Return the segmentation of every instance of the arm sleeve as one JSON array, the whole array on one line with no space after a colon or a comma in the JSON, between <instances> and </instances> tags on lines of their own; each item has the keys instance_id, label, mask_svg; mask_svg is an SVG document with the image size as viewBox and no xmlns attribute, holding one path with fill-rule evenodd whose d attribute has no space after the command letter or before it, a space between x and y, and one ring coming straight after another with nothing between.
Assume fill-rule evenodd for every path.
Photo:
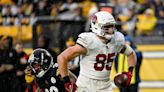
<instances>
[{"instance_id":1,"label":"arm sleeve","mask_svg":"<svg viewBox=\"0 0 164 92\"><path fill-rule=\"evenodd\" d=\"M133 52L133 50L129 45L125 44L125 49L124 54L129 55Z\"/></svg>"},{"instance_id":2,"label":"arm sleeve","mask_svg":"<svg viewBox=\"0 0 164 92\"><path fill-rule=\"evenodd\" d=\"M91 42L91 37L88 37L90 36L86 33L81 33L78 37L77 41L75 42L78 44L82 46L83 47L88 49L90 44L92 41Z\"/></svg>"}]
</instances>

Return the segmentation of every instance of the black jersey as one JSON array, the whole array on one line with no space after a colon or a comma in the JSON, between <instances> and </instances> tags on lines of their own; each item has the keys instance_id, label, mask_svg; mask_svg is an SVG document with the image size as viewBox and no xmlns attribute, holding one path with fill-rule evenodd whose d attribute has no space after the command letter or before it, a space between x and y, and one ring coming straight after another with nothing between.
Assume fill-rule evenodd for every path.
<instances>
[{"instance_id":1,"label":"black jersey","mask_svg":"<svg viewBox=\"0 0 164 92\"><path fill-rule=\"evenodd\" d=\"M41 78L36 78L36 81L38 85L41 89L43 89L44 92L65 92L65 89L64 84L59 75L57 75L58 67L54 65L52 68L50 68L48 72Z\"/></svg>"}]
</instances>

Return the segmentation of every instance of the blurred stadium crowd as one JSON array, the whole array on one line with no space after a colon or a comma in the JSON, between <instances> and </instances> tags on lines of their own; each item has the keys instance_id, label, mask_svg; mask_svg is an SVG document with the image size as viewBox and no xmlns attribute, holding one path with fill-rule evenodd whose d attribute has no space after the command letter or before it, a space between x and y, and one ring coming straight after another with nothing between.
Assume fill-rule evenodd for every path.
<instances>
[{"instance_id":1,"label":"blurred stadium crowd","mask_svg":"<svg viewBox=\"0 0 164 92\"><path fill-rule=\"evenodd\" d=\"M8 89L11 86L11 90L5 91L0 89L0 92L31 92L35 90L36 86L34 80L34 76L32 75L25 69L27 65L28 54L23 51L23 43L31 43L25 47L34 48L41 47L39 44L45 44L47 45L42 47L46 49L53 53L54 57L67 47L64 45L71 39L76 40L79 33L87 31L90 31L90 24L89 20L94 13L100 10L105 10L112 13L117 20L117 24L116 26L118 31L120 31L126 35L130 36L135 42L137 38L143 37L145 38L137 43L148 43L152 44L153 38L154 36L155 42L153 43L164 43L164 41L160 39L158 42L156 37L164 37L164 0L0 0L0 55L0 66L5 67L3 72L0 71L0 79L0 88ZM55 48L56 53L49 49L49 45ZM147 42L143 42L146 37L151 37L151 42L148 38ZM14 46L10 45L14 43ZM21 88L23 90L17 90ZM5 50L4 48L9 48Z\"/></svg>"},{"instance_id":2,"label":"blurred stadium crowd","mask_svg":"<svg viewBox=\"0 0 164 92\"><path fill-rule=\"evenodd\" d=\"M99 10L106 10L110 12L114 15L118 22L118 25L121 24L120 28L117 29L122 32L126 33L132 37L137 36L146 36L155 35L162 36L164 35L163 28L164 7L163 0L1 0L0 5L0 24L3 26L12 26L29 25L33 25L36 21L36 17L38 17L49 16L61 20L74 20L78 21L81 20L86 21L84 30L80 30L83 31L89 31L89 27L90 23L86 23L94 13ZM14 26L13 30L19 30L19 28L15 27ZM24 28L20 28L24 31L27 27L27 26ZM24 39L30 39L30 34L29 36ZM101 7L103 6L107 6L105 8ZM1 30L4 28L2 26ZM25 33L23 34L27 33L29 32L23 32ZM29 30L32 30L29 28L28 26ZM3 33L6 34L8 33Z\"/></svg>"}]
</instances>

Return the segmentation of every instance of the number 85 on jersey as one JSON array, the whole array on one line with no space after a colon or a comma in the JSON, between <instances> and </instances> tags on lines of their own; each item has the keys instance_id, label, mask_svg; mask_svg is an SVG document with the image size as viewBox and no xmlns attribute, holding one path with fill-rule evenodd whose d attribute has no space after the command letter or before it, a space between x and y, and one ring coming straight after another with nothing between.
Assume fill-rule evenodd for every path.
<instances>
[{"instance_id":1,"label":"number 85 on jersey","mask_svg":"<svg viewBox=\"0 0 164 92\"><path fill-rule=\"evenodd\" d=\"M96 63L94 65L94 69L97 71L101 71L105 68L107 71L111 70L113 60L115 59L111 57L115 56L115 53L110 53L112 54L109 53L108 55L104 54L98 54L96 57Z\"/></svg>"}]
</instances>

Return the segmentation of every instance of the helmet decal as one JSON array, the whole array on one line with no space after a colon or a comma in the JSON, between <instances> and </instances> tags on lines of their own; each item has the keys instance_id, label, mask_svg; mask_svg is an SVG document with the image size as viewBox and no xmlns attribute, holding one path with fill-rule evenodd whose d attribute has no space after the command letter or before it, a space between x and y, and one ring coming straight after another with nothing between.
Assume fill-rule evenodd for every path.
<instances>
[{"instance_id":1,"label":"helmet decal","mask_svg":"<svg viewBox=\"0 0 164 92\"><path fill-rule=\"evenodd\" d=\"M97 20L97 16L95 14L92 16L92 20L93 24L95 24Z\"/></svg>"}]
</instances>

